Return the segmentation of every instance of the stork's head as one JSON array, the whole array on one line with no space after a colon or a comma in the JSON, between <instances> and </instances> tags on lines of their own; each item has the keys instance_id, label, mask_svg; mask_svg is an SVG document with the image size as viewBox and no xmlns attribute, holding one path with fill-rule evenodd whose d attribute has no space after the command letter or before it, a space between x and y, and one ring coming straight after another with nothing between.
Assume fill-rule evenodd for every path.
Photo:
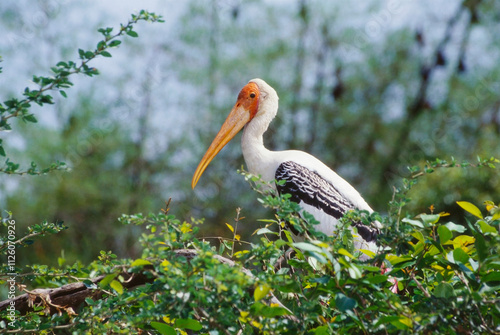
<instances>
[{"instance_id":1,"label":"stork's head","mask_svg":"<svg viewBox=\"0 0 500 335\"><path fill-rule=\"evenodd\" d=\"M200 162L193 176L192 183L192 188L194 188L204 171L211 161L220 151L242 128L253 120L261 119L272 120L276 115L278 104L278 97L276 91L263 80L257 78L251 80L243 87L238 96L236 103L229 114L215 138Z\"/></svg>"}]
</instances>

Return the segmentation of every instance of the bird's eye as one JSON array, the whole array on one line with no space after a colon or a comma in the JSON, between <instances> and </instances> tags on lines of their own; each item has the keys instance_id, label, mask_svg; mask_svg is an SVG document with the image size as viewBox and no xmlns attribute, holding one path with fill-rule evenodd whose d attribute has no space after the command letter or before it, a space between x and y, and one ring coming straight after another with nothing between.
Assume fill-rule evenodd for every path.
<instances>
[{"instance_id":1,"label":"bird's eye","mask_svg":"<svg viewBox=\"0 0 500 335\"><path fill-rule=\"evenodd\" d=\"M253 91L251 94L250 92L250 97L253 98L257 97L256 96L256 95Z\"/></svg>"}]
</instances>

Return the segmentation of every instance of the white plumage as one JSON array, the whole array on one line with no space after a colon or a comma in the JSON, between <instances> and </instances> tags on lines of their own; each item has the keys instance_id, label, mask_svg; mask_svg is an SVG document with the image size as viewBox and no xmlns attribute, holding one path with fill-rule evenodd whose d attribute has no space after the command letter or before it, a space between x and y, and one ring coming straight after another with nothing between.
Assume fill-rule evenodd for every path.
<instances>
[{"instance_id":1,"label":"white plumage","mask_svg":"<svg viewBox=\"0 0 500 335\"><path fill-rule=\"evenodd\" d=\"M358 192L345 180L319 160L310 154L298 150L271 151L264 147L263 135L278 112L278 96L275 90L264 81L260 79L252 79L240 92L237 102L210 147L201 161L193 177L192 186L193 188L209 163L222 148L244 127L241 145L244 157L248 170L253 174L261 176L264 181L272 181L276 179L286 179L284 187L278 187L278 191L292 194L292 199L300 204L302 208L313 215L320 223L316 229L330 236L335 231L340 217L348 210L355 209L365 210L369 212L373 211ZM376 251L375 237L381 224L375 221L373 229L358 223L358 235L355 241L356 248Z\"/></svg>"}]
</instances>

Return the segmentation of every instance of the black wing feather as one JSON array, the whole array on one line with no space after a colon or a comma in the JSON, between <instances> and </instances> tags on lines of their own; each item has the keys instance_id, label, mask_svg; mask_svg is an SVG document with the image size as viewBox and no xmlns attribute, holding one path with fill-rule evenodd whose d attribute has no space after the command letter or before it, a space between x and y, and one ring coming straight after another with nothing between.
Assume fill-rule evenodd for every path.
<instances>
[{"instance_id":1,"label":"black wing feather","mask_svg":"<svg viewBox=\"0 0 500 335\"><path fill-rule=\"evenodd\" d=\"M291 194L291 200L298 203L303 202L307 204L320 209L329 215L337 219L343 217L346 212L355 208L354 204L347 199L329 182L323 178L317 173L308 169L303 166L292 161L287 161L280 164L275 174L276 181L285 180L283 185L277 185L277 189L280 194ZM357 229L360 236L365 240L369 242L375 240L379 230L365 225L360 222L355 222L354 225Z\"/></svg>"}]
</instances>

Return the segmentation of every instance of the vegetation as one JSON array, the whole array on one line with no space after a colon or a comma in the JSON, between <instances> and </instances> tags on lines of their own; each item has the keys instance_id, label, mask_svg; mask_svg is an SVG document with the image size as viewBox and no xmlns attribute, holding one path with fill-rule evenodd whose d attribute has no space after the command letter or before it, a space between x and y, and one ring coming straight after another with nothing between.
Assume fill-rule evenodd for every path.
<instances>
[{"instance_id":1,"label":"vegetation","mask_svg":"<svg viewBox=\"0 0 500 335\"><path fill-rule=\"evenodd\" d=\"M459 202L460 206L474 218L466 227L446 220L446 213L422 214L415 218L401 216L407 193L414 181L404 180L406 188L395 193L392 215L382 218L384 226L379 242L385 249L370 262L359 262L352 247L350 223L354 219L381 219L376 213L372 218L354 212L344 219L342 228L335 236L326 236L314 230L314 219L302 214L307 220L298 215L298 207L285 196L260 191L261 184L257 177L243 173L257 191L262 204L276 211L276 218L265 220L266 226L257 230L258 242L252 243L240 240L237 228L242 219L240 210L231 228L233 239L222 239L218 248L211 242L197 238L200 221L182 221L169 214L168 207L158 214L123 215L120 220L123 224L140 226L142 254L138 259L117 259L114 253L103 251L98 259L87 266L80 263L52 268L35 264L15 278L32 303L26 315L15 314L14 321L8 321L8 305L4 302L2 328L11 332L42 332L46 333L67 331L79 333L147 333L173 334L194 331L202 333L298 333L326 334L335 333L389 333L406 332L429 333L498 333L500 321L499 281L500 208L489 201L486 205L486 215L470 202ZM25 286L58 287L69 283L83 283L87 291L82 308L72 302L61 305L47 293L34 291ZM308 232L305 242L293 242L290 233L282 228L285 221ZM35 233L57 233L58 228L32 227ZM141 286L129 287L134 276L142 276ZM235 251L234 247L238 242L249 245L244 251ZM216 255L230 256L235 263L222 262ZM283 260L288 249L295 250L294 258ZM281 302L267 302L271 292ZM398 293L392 293L393 279L397 280ZM382 273L379 264L386 264L390 271ZM4 239L3 251L9 250ZM242 268L252 269L251 274Z\"/></svg>"},{"instance_id":2,"label":"vegetation","mask_svg":"<svg viewBox=\"0 0 500 335\"><path fill-rule=\"evenodd\" d=\"M342 12L336 6L300 1L293 8L254 2L234 5L192 2L187 5L177 44L148 47L127 37L138 37L136 26L140 21L163 22L163 17L143 10L118 28L100 28L101 40L90 50L78 49L78 60L57 62L49 76L36 76L21 95L0 103L0 132L12 131L0 141L0 153L5 163L0 169L3 191L11 180L16 191L2 199L4 233L0 237L0 291L7 299L0 303L0 333L140 333L163 334L188 333L226 334L331 333L500 333L500 212L498 196L498 92L495 88L500 61L484 65L471 57L471 36L481 30L492 43L488 54L494 57L499 44L496 34L498 3L485 1L463 1L446 20L442 35L424 28L389 31L375 44L373 31L331 26L332 17L341 21ZM222 153L194 198L189 187L190 173L185 166L195 162L225 116L231 93L216 92L217 87L231 88L232 94L248 79L259 76L267 78L279 92L282 116L273 124L270 148L296 147L312 152L353 182L382 213L349 212L335 236L326 236L314 230L315 220L285 196L265 191L257 175L228 173L227 165L241 164L239 147ZM115 109L97 99L102 81L91 95L71 97L78 73L94 78L99 72L93 62L116 55L118 45L139 50L139 58L152 49L151 62L147 64L135 97L124 83L120 88L129 95ZM175 78L200 93L173 107L202 121L204 129L182 131L181 120L152 127L154 95L167 96L156 73L176 69ZM352 220L378 219L384 227L378 241L383 249L368 262L360 262L352 245ZM36 122L51 105L62 119L58 127ZM168 132L166 146L151 152L154 128ZM283 223L287 222L308 233L304 242L294 242ZM255 25L254 5L266 12L266 25ZM64 99L76 101L73 113L60 112ZM163 103L170 117L173 99ZM16 135L23 139L24 147L15 146ZM256 193L250 193L245 178ZM285 21L291 29L280 29ZM396 279L398 292L392 290Z\"/></svg>"}]
</instances>

